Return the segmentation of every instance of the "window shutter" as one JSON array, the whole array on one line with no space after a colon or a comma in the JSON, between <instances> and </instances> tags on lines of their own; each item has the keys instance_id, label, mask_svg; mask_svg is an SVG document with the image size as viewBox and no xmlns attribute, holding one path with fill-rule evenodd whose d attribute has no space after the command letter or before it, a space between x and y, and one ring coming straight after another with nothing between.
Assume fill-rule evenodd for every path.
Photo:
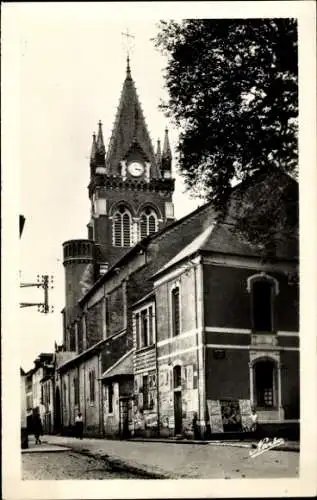
<instances>
[{"instance_id":1,"label":"window shutter","mask_svg":"<svg viewBox=\"0 0 317 500\"><path fill-rule=\"evenodd\" d=\"M187 388L186 385L186 368L187 367L183 366L181 368L181 389L183 390Z\"/></svg>"},{"instance_id":2,"label":"window shutter","mask_svg":"<svg viewBox=\"0 0 317 500\"><path fill-rule=\"evenodd\" d=\"M138 395L138 406L139 410L143 410L143 406L144 402L143 404L144 399L143 396L143 392L140 392Z\"/></svg>"},{"instance_id":3,"label":"window shutter","mask_svg":"<svg viewBox=\"0 0 317 500\"><path fill-rule=\"evenodd\" d=\"M141 239L145 238L147 235L147 219L145 214L142 214L140 221L140 231Z\"/></svg>"},{"instance_id":4,"label":"window shutter","mask_svg":"<svg viewBox=\"0 0 317 500\"><path fill-rule=\"evenodd\" d=\"M193 364L193 389L197 389L198 387L198 373L197 364Z\"/></svg>"}]
</instances>

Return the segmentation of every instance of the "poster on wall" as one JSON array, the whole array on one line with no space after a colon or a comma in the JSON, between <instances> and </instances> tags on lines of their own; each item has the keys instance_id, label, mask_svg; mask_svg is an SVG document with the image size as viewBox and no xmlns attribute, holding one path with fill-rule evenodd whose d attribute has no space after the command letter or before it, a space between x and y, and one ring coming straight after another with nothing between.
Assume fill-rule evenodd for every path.
<instances>
[{"instance_id":1,"label":"poster on wall","mask_svg":"<svg viewBox=\"0 0 317 500\"><path fill-rule=\"evenodd\" d=\"M209 421L212 434L213 433L219 432L223 432L224 431L222 421L221 406L219 400L207 400L207 404L209 416Z\"/></svg>"},{"instance_id":2,"label":"poster on wall","mask_svg":"<svg viewBox=\"0 0 317 500\"><path fill-rule=\"evenodd\" d=\"M237 400L220 400L221 409L222 421L224 432L242 431L240 408L239 401Z\"/></svg>"},{"instance_id":3,"label":"poster on wall","mask_svg":"<svg viewBox=\"0 0 317 500\"><path fill-rule=\"evenodd\" d=\"M240 412L241 416L241 420L243 428L245 428L249 427L250 423L251 407L251 401L249 400L239 400Z\"/></svg>"}]
</instances>

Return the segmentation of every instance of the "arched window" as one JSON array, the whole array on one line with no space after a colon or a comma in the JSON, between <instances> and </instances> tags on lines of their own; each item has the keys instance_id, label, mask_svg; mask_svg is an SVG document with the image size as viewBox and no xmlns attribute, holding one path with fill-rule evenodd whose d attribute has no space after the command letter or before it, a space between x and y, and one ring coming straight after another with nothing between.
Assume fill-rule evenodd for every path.
<instances>
[{"instance_id":1,"label":"arched window","mask_svg":"<svg viewBox=\"0 0 317 500\"><path fill-rule=\"evenodd\" d=\"M173 336L176 336L180 334L180 291L178 286L172 289L171 294L171 298L172 320L172 332Z\"/></svg>"},{"instance_id":2,"label":"arched window","mask_svg":"<svg viewBox=\"0 0 317 500\"><path fill-rule=\"evenodd\" d=\"M118 207L118 208L114 214L113 219L113 245L119 247L130 247L132 238L132 229L131 231L132 222L131 215L127 208L122 205Z\"/></svg>"},{"instance_id":3,"label":"arched window","mask_svg":"<svg viewBox=\"0 0 317 500\"><path fill-rule=\"evenodd\" d=\"M140 238L142 239L151 234L155 233L158 229L158 220L157 216L155 212L152 208L148 207L146 207L142 212L140 218Z\"/></svg>"},{"instance_id":4,"label":"arched window","mask_svg":"<svg viewBox=\"0 0 317 500\"><path fill-rule=\"evenodd\" d=\"M274 297L278 294L279 290L278 283L276 279L263 273L253 276L248 279L248 290L251 294L251 312L252 330L255 332L272 332L274 329Z\"/></svg>"}]
</instances>

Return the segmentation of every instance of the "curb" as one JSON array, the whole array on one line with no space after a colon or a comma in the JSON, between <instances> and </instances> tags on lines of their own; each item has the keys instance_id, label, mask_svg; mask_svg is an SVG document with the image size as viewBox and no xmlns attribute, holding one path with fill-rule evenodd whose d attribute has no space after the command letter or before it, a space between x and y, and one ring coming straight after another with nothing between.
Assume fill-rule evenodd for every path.
<instances>
[{"instance_id":1,"label":"curb","mask_svg":"<svg viewBox=\"0 0 317 500\"><path fill-rule=\"evenodd\" d=\"M57 445L52 445L50 446L45 447L40 448L40 447L37 448L33 447L20 450L22 454L42 453L56 453L71 451L71 448L63 446Z\"/></svg>"}]
</instances>

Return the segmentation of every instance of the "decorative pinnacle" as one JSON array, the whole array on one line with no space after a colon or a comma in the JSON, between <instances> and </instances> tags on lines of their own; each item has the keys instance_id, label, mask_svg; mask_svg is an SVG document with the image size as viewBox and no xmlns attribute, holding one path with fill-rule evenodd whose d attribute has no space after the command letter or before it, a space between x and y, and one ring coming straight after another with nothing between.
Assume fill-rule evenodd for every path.
<instances>
[{"instance_id":1,"label":"decorative pinnacle","mask_svg":"<svg viewBox=\"0 0 317 500\"><path fill-rule=\"evenodd\" d=\"M156 158L158 163L162 162L161 161L161 142L159 138L157 141L157 147Z\"/></svg>"},{"instance_id":2,"label":"decorative pinnacle","mask_svg":"<svg viewBox=\"0 0 317 500\"><path fill-rule=\"evenodd\" d=\"M168 130L166 126L165 131L165 135L164 140L163 151L162 156L165 157L171 157L171 151L168 134Z\"/></svg>"},{"instance_id":3,"label":"decorative pinnacle","mask_svg":"<svg viewBox=\"0 0 317 500\"><path fill-rule=\"evenodd\" d=\"M98 152L98 153L103 154L105 153L105 149L103 137L102 127L102 123L103 122L99 121L98 126L98 135L96 144L96 148Z\"/></svg>"},{"instance_id":4,"label":"decorative pinnacle","mask_svg":"<svg viewBox=\"0 0 317 500\"><path fill-rule=\"evenodd\" d=\"M95 159L96 151L96 135L94 131L92 136L93 138L93 139L91 151L91 160L94 160Z\"/></svg>"}]
</instances>

